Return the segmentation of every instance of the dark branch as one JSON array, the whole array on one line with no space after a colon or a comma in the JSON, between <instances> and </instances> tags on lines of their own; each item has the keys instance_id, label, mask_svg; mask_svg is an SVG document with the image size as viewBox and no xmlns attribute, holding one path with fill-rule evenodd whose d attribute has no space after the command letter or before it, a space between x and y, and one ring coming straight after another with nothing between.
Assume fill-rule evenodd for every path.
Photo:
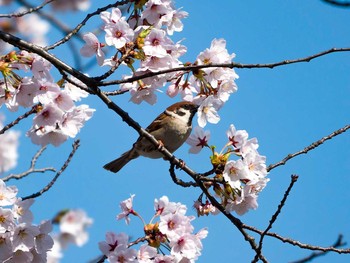
<instances>
[{"instance_id":1,"label":"dark branch","mask_svg":"<svg viewBox=\"0 0 350 263\"><path fill-rule=\"evenodd\" d=\"M281 211L284 206L287 199L292 188L297 181L298 180L298 176L296 175L292 175L291 177L291 181L288 188L287 189L276 211L271 218L269 222L269 224L262 234L260 236L258 251L258 252L252 262L258 262L261 251L262 251L263 241L264 238L268 232L272 227L272 226L277 219Z\"/></svg>"},{"instance_id":2,"label":"dark branch","mask_svg":"<svg viewBox=\"0 0 350 263\"><path fill-rule=\"evenodd\" d=\"M272 232L267 232L266 235L277 239L283 242L283 243L287 243L300 248L309 250L322 251L327 252L325 251L330 251L335 252L341 254L350 254L350 248L344 249L340 249L333 247L326 247L316 246L300 242L301 241L292 240L294 239L284 237L276 233ZM264 231L257 229L254 227L247 225L243 224L242 228L249 230L258 234L261 235Z\"/></svg>"},{"instance_id":3,"label":"dark branch","mask_svg":"<svg viewBox=\"0 0 350 263\"><path fill-rule=\"evenodd\" d=\"M94 12L89 14L84 18L82 22L77 25L73 30L69 31L66 32L65 37L58 41L52 45L45 48L47 50L53 49L58 46L66 42L73 36L77 34L80 30L87 22L90 18L96 15L98 15L102 12L105 11L110 8L125 4L129 2L129 0L124 0L126 1L117 1L116 3L107 5L103 7L99 8Z\"/></svg>"},{"instance_id":4,"label":"dark branch","mask_svg":"<svg viewBox=\"0 0 350 263\"><path fill-rule=\"evenodd\" d=\"M312 253L308 256L302 259L291 262L292 263L302 263L309 262L314 259L318 257L323 256L330 252L331 251L323 251L319 252L314 252ZM346 245L346 242L343 242L343 235L340 234L338 237L338 238L334 244L330 247L336 248L341 247Z\"/></svg>"},{"instance_id":5,"label":"dark branch","mask_svg":"<svg viewBox=\"0 0 350 263\"><path fill-rule=\"evenodd\" d=\"M0 135L4 133L7 130L18 124L20 121L30 116L31 114L36 113L36 106L32 107L32 109L20 116L16 119L2 128L0 131Z\"/></svg>"},{"instance_id":6,"label":"dark branch","mask_svg":"<svg viewBox=\"0 0 350 263\"><path fill-rule=\"evenodd\" d=\"M48 185L46 185L43 189L38 192L28 196L22 198L22 200L31 199L31 198L35 198L42 195L44 193L48 191L54 184L59 177L65 170L68 166L72 159L75 153L79 146L79 140L77 140L72 144L72 148L73 148L69 155L67 159L61 168L56 174L55 176Z\"/></svg>"},{"instance_id":7,"label":"dark branch","mask_svg":"<svg viewBox=\"0 0 350 263\"><path fill-rule=\"evenodd\" d=\"M41 5L34 7L29 8L29 9L22 12L13 13L9 14L0 14L0 18L5 18L20 17L24 16L30 13L32 13L39 10L48 4L56 0L46 0L48 1L44 1Z\"/></svg>"},{"instance_id":8,"label":"dark branch","mask_svg":"<svg viewBox=\"0 0 350 263\"><path fill-rule=\"evenodd\" d=\"M287 60L282 61L273 63L261 64L244 64L232 62L233 63L217 64L193 65L173 68L159 71L157 72L150 72L137 76L124 79L123 80L107 81L99 83L97 84L100 86L118 85L123 83L127 83L139 80L150 77L152 77L163 74L181 71L187 72L196 70L204 68L220 67L225 68L246 68L250 69L255 68L269 68L271 69L280 66L290 65L291 64L305 62L309 62L314 59L333 53L338 52L346 52L350 51L350 48L333 48L328 50L303 58Z\"/></svg>"},{"instance_id":9,"label":"dark branch","mask_svg":"<svg viewBox=\"0 0 350 263\"><path fill-rule=\"evenodd\" d=\"M271 171L273 169L277 167L285 164L286 162L295 157L302 154L305 154L310 151L316 148L322 144L326 141L331 139L344 132L350 129L350 125L347 125L342 128L339 129L324 137L308 146L302 150L292 154L288 154L285 158L277 163L269 165L267 168L267 171Z\"/></svg>"},{"instance_id":10,"label":"dark branch","mask_svg":"<svg viewBox=\"0 0 350 263\"><path fill-rule=\"evenodd\" d=\"M26 171L22 173L18 174L11 174L1 179L5 182L11 179L16 179L18 180L30 174L35 173L43 173L47 171L51 171L55 172L56 171L53 167L49 167L38 169L35 168L36 163L38 159L42 154L46 148L46 146L43 146L33 157L31 161L30 168Z\"/></svg>"}]
</instances>

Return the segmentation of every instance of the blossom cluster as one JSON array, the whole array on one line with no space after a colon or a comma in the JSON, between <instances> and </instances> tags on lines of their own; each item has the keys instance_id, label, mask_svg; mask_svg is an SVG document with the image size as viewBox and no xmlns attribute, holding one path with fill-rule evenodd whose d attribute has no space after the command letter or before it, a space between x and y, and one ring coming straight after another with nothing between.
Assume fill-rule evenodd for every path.
<instances>
[{"instance_id":1,"label":"blossom cluster","mask_svg":"<svg viewBox=\"0 0 350 263\"><path fill-rule=\"evenodd\" d=\"M52 249L48 252L47 256L50 263L59 262L63 256L63 252L70 244L74 244L80 247L84 245L88 240L89 236L86 230L93 222L93 220L87 216L86 212L80 209L69 209L71 210L66 210L59 213L57 215L52 222L59 225L59 232L52 234L53 239L54 243Z\"/></svg>"},{"instance_id":2,"label":"blossom cluster","mask_svg":"<svg viewBox=\"0 0 350 263\"><path fill-rule=\"evenodd\" d=\"M174 32L179 32L183 30L182 19L187 17L188 13L174 7L173 0L149 0L142 6L135 6L131 16L127 19L118 8L113 8L111 12L105 11L100 15L104 24L102 28L105 34L105 43L101 43L93 33L89 32L84 35L85 44L81 49L81 54L86 57L96 55L99 66L114 66L118 59L117 55L107 59L102 49L107 46L116 50L115 54L127 57L124 61L127 66L132 69L132 75L124 76L124 79L141 76L150 73L156 73L151 77L143 78L139 80L122 84L121 89L130 93L132 102L139 104L144 101L150 104L155 104L157 100L156 91L170 83L165 94L171 97L180 95L183 100L192 101L199 105L198 116L198 124L203 128L208 122L217 123L221 119L217 112L228 100L230 95L238 90L234 80L239 77L232 68L204 67L208 65L231 63L236 54L229 54L226 48L226 41L222 39L214 39L210 47L199 54L193 65L204 66L192 72L187 70L160 74L155 74L162 70L167 70L185 66L191 64L180 62L180 57L186 53L187 49L181 42L174 42L171 38Z\"/></svg>"},{"instance_id":3,"label":"blossom cluster","mask_svg":"<svg viewBox=\"0 0 350 263\"><path fill-rule=\"evenodd\" d=\"M23 200L20 198L16 197L18 190L15 186L7 186L1 179L0 182L0 254L0 262L47 262L47 254L53 245L53 240L49 234L52 229L51 221L44 221L37 225L32 224L33 216L29 208L34 203L34 199L29 199Z\"/></svg>"},{"instance_id":4,"label":"blossom cluster","mask_svg":"<svg viewBox=\"0 0 350 263\"><path fill-rule=\"evenodd\" d=\"M139 214L133 209L133 201L134 195L130 196L132 197L120 203L122 211L117 217L117 219L125 219L127 224L129 224L131 215L141 218L144 223L145 238L141 240L146 240L148 244L142 244L138 250L130 247L131 244L128 235L121 233L117 234L113 232L107 232L105 241L99 242L99 247L102 252L108 259L110 263L125 262L194 262L201 255L202 245L201 240L207 236L208 232L206 229L202 229L196 233L193 233L194 229L192 222L195 217L186 215L187 207L180 203L169 202L168 197L164 196L159 199L155 199L154 205L155 213L150 223L146 224ZM165 248L169 251L168 255L161 251L160 247ZM141 243L137 241L132 244ZM155 219L160 221L154 222Z\"/></svg>"},{"instance_id":5,"label":"blossom cluster","mask_svg":"<svg viewBox=\"0 0 350 263\"><path fill-rule=\"evenodd\" d=\"M0 83L0 106L5 105L11 111L17 111L19 107L32 108L36 114L33 120L33 125L27 133L33 143L41 145L52 144L57 146L66 141L69 137L74 138L87 120L91 118L94 111L89 106L84 104L77 106L75 103L88 95L88 93L73 85L69 81L60 86L55 82L50 72L51 64L40 56L24 51L18 53L12 52L5 56L0 58L0 70L5 77ZM31 72L32 76L20 77L14 72L15 68ZM74 84L79 82L73 78Z\"/></svg>"},{"instance_id":6,"label":"blossom cluster","mask_svg":"<svg viewBox=\"0 0 350 263\"><path fill-rule=\"evenodd\" d=\"M224 180L224 185L214 184L213 189L220 199L222 204L228 212L233 211L240 215L249 211L249 209L256 209L258 206L257 200L259 192L263 190L268 182L266 166L266 157L259 154L258 149L259 145L256 138L248 139L248 133L244 130L237 130L232 123L226 133L228 141L223 149L220 153L215 152L213 145L211 148L213 153L211 157L211 162L215 168L216 178ZM198 153L203 147L209 147L208 142L210 138L210 131L204 131L201 127L196 127L193 134L191 134L186 143L191 144L190 153ZM207 203L203 204L198 201L195 205L199 215L214 213L218 212ZM238 160L228 160L231 155L237 156Z\"/></svg>"}]
</instances>

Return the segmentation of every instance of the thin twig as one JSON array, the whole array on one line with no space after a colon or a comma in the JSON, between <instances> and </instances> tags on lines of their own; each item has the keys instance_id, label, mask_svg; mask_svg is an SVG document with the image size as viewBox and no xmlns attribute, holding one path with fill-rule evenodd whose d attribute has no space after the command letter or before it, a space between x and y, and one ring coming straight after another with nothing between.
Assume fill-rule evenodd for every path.
<instances>
[{"instance_id":1,"label":"thin twig","mask_svg":"<svg viewBox=\"0 0 350 263\"><path fill-rule=\"evenodd\" d=\"M38 169L35 168L36 163L38 159L42 154L47 147L45 146L39 149L39 150L33 157L31 161L30 168L26 171L22 173L18 174L11 174L1 179L5 182L11 179L15 179L18 180L30 174L35 173L43 173L47 171L51 171L55 172L56 171L55 168L51 167L49 167Z\"/></svg>"},{"instance_id":2,"label":"thin twig","mask_svg":"<svg viewBox=\"0 0 350 263\"><path fill-rule=\"evenodd\" d=\"M32 7L22 12L18 12L9 14L0 14L0 18L5 18L20 17L24 16L30 13L32 13L41 9L48 4L56 0L45 0L41 5L34 7Z\"/></svg>"},{"instance_id":3,"label":"thin twig","mask_svg":"<svg viewBox=\"0 0 350 263\"><path fill-rule=\"evenodd\" d=\"M292 240L294 239L284 237L276 233L272 232L267 232L266 235L277 239L283 242L283 243L287 243L300 248L308 250L322 251L327 252L325 251L330 251L335 252L341 254L350 254L350 248L344 249L340 249L332 247L326 247L316 246L300 242L301 241ZM261 235L264 231L257 229L254 227L247 225L243 224L242 227L247 230L249 230L258 234Z\"/></svg>"},{"instance_id":4,"label":"thin twig","mask_svg":"<svg viewBox=\"0 0 350 263\"><path fill-rule=\"evenodd\" d=\"M129 2L129 0L124 0L126 1L117 1L116 3L107 5L103 7L99 8L94 12L87 15L86 16L83 20L83 21L78 24L75 28L69 31L67 31L64 37L53 44L49 46L45 47L45 50L49 50L53 49L58 46L66 42L73 36L77 34L80 30L87 22L91 17L98 15L102 12L105 11L110 8L120 6L118 5L123 5Z\"/></svg>"},{"instance_id":5,"label":"thin twig","mask_svg":"<svg viewBox=\"0 0 350 263\"><path fill-rule=\"evenodd\" d=\"M309 262L315 258L318 257L323 256L330 252L331 251L322 251L320 252L314 252L312 253L308 256L302 259L300 259L289 263L302 263ZM337 239L336 242L330 247L338 248L336 247L341 247L346 245L346 242L343 242L343 235L340 234Z\"/></svg>"},{"instance_id":6,"label":"thin twig","mask_svg":"<svg viewBox=\"0 0 350 263\"><path fill-rule=\"evenodd\" d=\"M285 60L278 62L262 64L244 64L232 62L232 63L215 64L195 65L186 66L173 68L159 71L155 72L149 72L141 75L128 78L121 80L107 81L98 83L99 86L118 85L124 83L128 83L146 78L168 73L184 71L185 72L193 71L204 68L210 68L214 67L221 68L246 68L250 69L255 68L269 68L271 69L280 66L290 65L291 64L305 62L309 62L314 59L333 53L338 52L346 52L350 51L350 48L333 48L304 58Z\"/></svg>"},{"instance_id":7,"label":"thin twig","mask_svg":"<svg viewBox=\"0 0 350 263\"><path fill-rule=\"evenodd\" d=\"M68 166L72 159L75 153L79 146L79 140L77 140L72 144L72 148L73 148L69 155L67 159L61 168L56 174L54 178L50 181L50 183L43 188L43 189L38 192L28 196L22 198L22 200L24 200L38 197L39 196L40 196L51 188L54 184L58 178L64 171Z\"/></svg>"},{"instance_id":8,"label":"thin twig","mask_svg":"<svg viewBox=\"0 0 350 263\"><path fill-rule=\"evenodd\" d=\"M258 248L258 252L252 262L257 262L259 259L259 254L261 253L263 245L263 240L266 235L268 232L272 227L272 226L277 219L281 211L284 206L287 199L291 190L298 179L298 176L296 175L292 175L291 177L291 181L278 207L276 211L272 216L269 222L269 224L262 234L260 236L259 244Z\"/></svg>"},{"instance_id":9,"label":"thin twig","mask_svg":"<svg viewBox=\"0 0 350 263\"><path fill-rule=\"evenodd\" d=\"M285 164L286 162L295 157L302 154L305 154L310 151L314 149L322 144L326 141L331 139L336 136L350 129L350 125L347 125L342 128L339 129L324 137L308 146L302 150L292 154L288 154L284 159L274 164L269 165L267 168L267 170L268 172L277 167Z\"/></svg>"},{"instance_id":10,"label":"thin twig","mask_svg":"<svg viewBox=\"0 0 350 263\"><path fill-rule=\"evenodd\" d=\"M4 133L7 130L18 124L20 121L30 116L31 114L36 113L36 106L33 106L32 109L20 116L16 119L2 128L0 131L0 135Z\"/></svg>"}]
</instances>

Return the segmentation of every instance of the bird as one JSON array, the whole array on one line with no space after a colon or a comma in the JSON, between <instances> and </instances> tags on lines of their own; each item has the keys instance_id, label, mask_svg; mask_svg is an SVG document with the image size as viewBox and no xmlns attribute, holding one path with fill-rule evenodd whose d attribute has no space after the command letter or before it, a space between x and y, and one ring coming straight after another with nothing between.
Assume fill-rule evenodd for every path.
<instances>
[{"instance_id":1,"label":"bird","mask_svg":"<svg viewBox=\"0 0 350 263\"><path fill-rule=\"evenodd\" d=\"M188 138L192 130L192 120L197 111L199 106L192 102L182 101L170 106L155 119L146 129L146 131L155 137L159 142L162 145L171 153L175 152ZM128 162L141 156L155 159L163 157L163 155L147 138L140 136L129 151L125 152L118 158L104 165L103 168L112 172L116 173L122 169Z\"/></svg>"}]
</instances>

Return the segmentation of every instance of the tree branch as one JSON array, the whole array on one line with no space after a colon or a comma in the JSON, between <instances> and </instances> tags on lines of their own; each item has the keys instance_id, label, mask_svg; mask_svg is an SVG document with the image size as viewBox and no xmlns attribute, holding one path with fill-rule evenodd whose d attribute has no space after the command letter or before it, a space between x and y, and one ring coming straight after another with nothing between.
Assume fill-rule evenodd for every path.
<instances>
[{"instance_id":1,"label":"tree branch","mask_svg":"<svg viewBox=\"0 0 350 263\"><path fill-rule=\"evenodd\" d=\"M33 106L32 109L20 116L16 119L2 128L0 131L0 135L4 133L7 130L18 124L20 121L30 116L31 114L36 113L36 106Z\"/></svg>"},{"instance_id":2,"label":"tree branch","mask_svg":"<svg viewBox=\"0 0 350 263\"><path fill-rule=\"evenodd\" d=\"M258 249L257 249L259 253L256 254L255 257L252 262L258 262L259 257L262 250L263 242L264 237L265 237L268 232L272 227L273 223L277 220L278 215L280 214L283 207L284 206L287 199L292 188L297 181L298 180L298 176L296 175L292 175L291 177L291 181L288 188L287 189L276 211L271 218L269 222L269 224L262 234L260 236L259 244Z\"/></svg>"},{"instance_id":3,"label":"tree branch","mask_svg":"<svg viewBox=\"0 0 350 263\"><path fill-rule=\"evenodd\" d=\"M46 149L46 146L44 146L32 157L30 168L26 171L22 173L18 174L11 174L1 179L5 182L11 179L15 179L18 180L32 173L43 173L47 171L51 171L55 172L56 171L55 168L51 167L48 167L40 169L36 169L35 166L38 159Z\"/></svg>"},{"instance_id":4,"label":"tree branch","mask_svg":"<svg viewBox=\"0 0 350 263\"><path fill-rule=\"evenodd\" d=\"M9 14L0 14L0 18L5 18L20 17L24 16L30 13L32 13L41 9L48 4L56 0L45 0L41 5L34 7L29 8L29 9L22 12L13 13Z\"/></svg>"},{"instance_id":5,"label":"tree branch","mask_svg":"<svg viewBox=\"0 0 350 263\"><path fill-rule=\"evenodd\" d=\"M287 243L300 248L309 250L322 251L327 252L325 251L330 251L335 252L341 254L350 254L350 248L344 249L340 249L332 247L326 247L316 246L300 242L301 241L292 240L294 239L284 237L276 233L272 232L267 232L266 235L277 239L283 242L283 243ZM243 224L242 228L249 230L258 234L261 235L264 231L257 229L254 227L247 225Z\"/></svg>"},{"instance_id":6,"label":"tree branch","mask_svg":"<svg viewBox=\"0 0 350 263\"><path fill-rule=\"evenodd\" d=\"M54 178L52 179L50 183L46 185L43 189L38 192L28 196L22 198L22 200L31 199L31 198L35 198L42 195L44 193L48 191L54 184L59 177L65 170L68 166L72 159L75 153L79 146L79 140L77 140L72 144L72 148L73 148L69 155L67 159L61 168L56 174Z\"/></svg>"},{"instance_id":7,"label":"tree branch","mask_svg":"<svg viewBox=\"0 0 350 263\"><path fill-rule=\"evenodd\" d=\"M337 52L349 52L350 48L333 48L307 57L296 59L285 60L278 62L262 64L244 64L233 62L229 63L217 64L193 65L186 66L173 68L159 71L155 72L148 72L144 74L137 76L132 77L121 80L107 81L98 83L99 86L120 85L118 84L128 83L150 77L152 77L163 74L176 72L181 71L187 72L205 68L210 68L214 67L223 68L245 68L249 69L256 68L268 68L272 69L279 66L283 66L292 64L296 63L307 62L326 55Z\"/></svg>"},{"instance_id":8,"label":"tree branch","mask_svg":"<svg viewBox=\"0 0 350 263\"><path fill-rule=\"evenodd\" d=\"M323 256L330 252L331 251L323 251L319 252L314 252L312 253L308 256L302 259L291 262L292 263L303 263L312 261L314 258L318 257ZM337 239L336 241L331 247L335 248L345 246L346 244L346 242L343 242L343 235L340 234Z\"/></svg>"},{"instance_id":9,"label":"tree branch","mask_svg":"<svg viewBox=\"0 0 350 263\"><path fill-rule=\"evenodd\" d=\"M344 132L350 129L350 125L347 125L342 128L339 129L324 137L308 146L302 150L292 154L288 154L285 158L277 163L269 165L267 168L267 170L268 172L277 167L285 164L286 162L295 157L302 154L305 154L310 151L316 148L322 144L326 141L331 139Z\"/></svg>"}]
</instances>

